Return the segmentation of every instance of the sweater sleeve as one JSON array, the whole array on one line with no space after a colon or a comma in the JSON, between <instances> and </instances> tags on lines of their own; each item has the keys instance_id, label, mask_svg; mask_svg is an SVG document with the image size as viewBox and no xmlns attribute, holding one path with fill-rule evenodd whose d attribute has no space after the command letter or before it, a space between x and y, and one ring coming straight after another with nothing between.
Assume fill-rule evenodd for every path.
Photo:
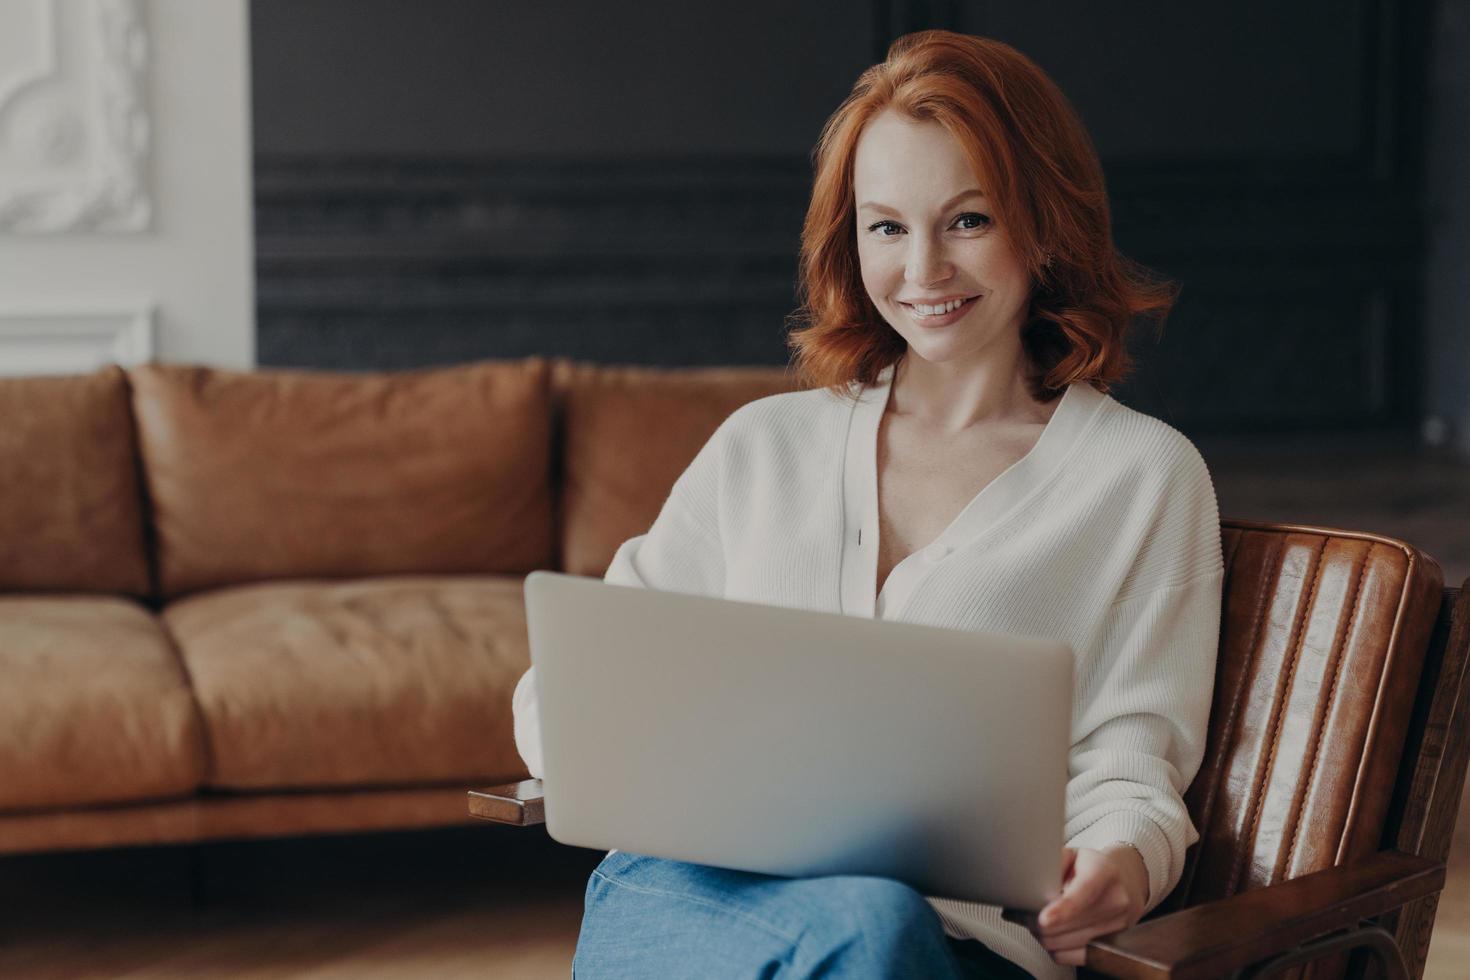
<instances>
[{"instance_id":1,"label":"sweater sleeve","mask_svg":"<svg viewBox=\"0 0 1470 980\"><path fill-rule=\"evenodd\" d=\"M1068 846L1100 849L1119 841L1136 846L1148 871L1149 891L1145 912L1155 907L1181 879L1186 849L1199 839L1182 797L1203 761L1218 645L1223 573L1216 572L1115 602L1103 628L1098 668L1078 677L1080 697L1073 729L1084 733L1070 748L1065 830Z\"/></svg>"},{"instance_id":2,"label":"sweater sleeve","mask_svg":"<svg viewBox=\"0 0 1470 980\"><path fill-rule=\"evenodd\" d=\"M1078 664L1066 804L1067 846L1101 849L1116 841L1131 844L1139 850L1148 873L1149 892L1144 911L1154 909L1181 880L1186 849L1200 838L1182 797L1203 762L1218 650L1224 575L1217 504L1208 468L1193 446L1181 439L1163 467L1166 479L1144 497L1156 502L1126 581L1103 618L1090 649Z\"/></svg>"},{"instance_id":3,"label":"sweater sleeve","mask_svg":"<svg viewBox=\"0 0 1470 980\"><path fill-rule=\"evenodd\" d=\"M604 576L604 582L658 590L722 596L724 585L724 560L719 529L718 506L722 445L731 423L727 419L676 481L650 530L626 541L618 548ZM544 778L539 717L533 666L520 678L512 697L514 739L517 749L533 778Z\"/></svg>"}]
</instances>

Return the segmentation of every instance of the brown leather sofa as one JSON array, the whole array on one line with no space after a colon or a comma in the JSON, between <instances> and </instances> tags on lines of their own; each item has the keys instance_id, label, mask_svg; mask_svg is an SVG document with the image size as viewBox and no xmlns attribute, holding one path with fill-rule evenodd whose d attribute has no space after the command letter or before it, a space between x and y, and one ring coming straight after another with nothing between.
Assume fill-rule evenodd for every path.
<instances>
[{"instance_id":1,"label":"brown leather sofa","mask_svg":"<svg viewBox=\"0 0 1470 980\"><path fill-rule=\"evenodd\" d=\"M762 368L679 369L613 368L536 358L403 372L362 374L153 365L74 376L0 379L0 853L272 835L443 825L466 822L465 788L524 777L512 739L511 691L528 662L521 589L524 575L541 567L600 577L621 541L648 528L678 474L721 420L740 403L795 386L786 371Z\"/></svg>"}]
</instances>

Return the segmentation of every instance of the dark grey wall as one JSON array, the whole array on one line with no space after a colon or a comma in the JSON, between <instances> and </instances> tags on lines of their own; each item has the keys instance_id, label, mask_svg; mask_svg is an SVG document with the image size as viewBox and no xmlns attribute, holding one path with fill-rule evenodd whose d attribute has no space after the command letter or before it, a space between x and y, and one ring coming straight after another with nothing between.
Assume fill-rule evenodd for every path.
<instances>
[{"instance_id":1,"label":"dark grey wall","mask_svg":"<svg viewBox=\"0 0 1470 980\"><path fill-rule=\"evenodd\" d=\"M1434 18L1427 189L1428 255L1426 270L1426 324L1430 354L1427 371L1427 411L1431 417L1425 433L1431 442L1441 442L1470 456L1470 0L1436 0Z\"/></svg>"},{"instance_id":2,"label":"dark grey wall","mask_svg":"<svg viewBox=\"0 0 1470 980\"><path fill-rule=\"evenodd\" d=\"M260 154L375 154L438 158L448 156L573 157L652 154L806 154L817 130L871 58L874 27L851 0L744 0L740 3L691 4L684 0L513 2L497 0L253 0L255 145Z\"/></svg>"},{"instance_id":3,"label":"dark grey wall","mask_svg":"<svg viewBox=\"0 0 1470 980\"><path fill-rule=\"evenodd\" d=\"M1332 0L1235 0L1227 4L1185 3L1168 0L1134 0L1126 5L1046 0L1039 2L958 4L958 29L1002 39L1035 59L1067 92L1091 130L1100 155L1110 162L1194 158L1215 160L1352 155L1368 138L1361 94L1366 87L1364 49L1369 17L1363 16L1364 5Z\"/></svg>"},{"instance_id":4,"label":"dark grey wall","mask_svg":"<svg viewBox=\"0 0 1470 980\"><path fill-rule=\"evenodd\" d=\"M538 353L644 363L781 363L786 316L794 307L795 252L811 174L808 155L824 120L894 35L922 27L943 27L1004 39L1041 63L1077 104L1106 164L1120 248L1185 285L1180 303L1161 340L1139 333L1140 370L1120 397L1190 430L1365 429L1414 434L1435 397L1424 382L1448 334L1425 320L1426 39L1431 0L1241 0L1226 6L1158 1L1106 6L1071 0L1024 3L875 0L697 6L667 2L612 5L586 0L536 7L451 0L254 0L252 10L261 363L333 367L393 367ZM1467 0L1433 0L1443 12Z\"/></svg>"}]
</instances>

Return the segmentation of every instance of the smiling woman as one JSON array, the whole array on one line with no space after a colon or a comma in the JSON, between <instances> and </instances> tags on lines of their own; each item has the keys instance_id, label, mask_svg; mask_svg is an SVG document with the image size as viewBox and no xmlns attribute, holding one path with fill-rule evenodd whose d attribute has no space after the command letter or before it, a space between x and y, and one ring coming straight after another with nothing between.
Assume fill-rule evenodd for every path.
<instances>
[{"instance_id":1,"label":"smiling woman","mask_svg":"<svg viewBox=\"0 0 1470 980\"><path fill-rule=\"evenodd\" d=\"M813 191L802 236L801 275L804 303L792 318L790 340L800 372L809 383L839 389L854 380L870 383L915 342L975 347L997 334L1015 332L1026 355L1021 364L1035 400L1047 401L1078 377L1087 377L1103 392L1128 375L1131 363L1123 340L1137 315L1165 318L1178 290L1117 252L1112 241L1110 212L1101 164L1075 110L1050 78L1026 57L1000 41L928 30L895 41L887 60L866 70L823 130L816 149ZM972 299L973 314L925 316L938 302ZM951 326L963 322L964 338L926 337L910 328Z\"/></svg>"},{"instance_id":2,"label":"smiling woman","mask_svg":"<svg viewBox=\"0 0 1470 980\"><path fill-rule=\"evenodd\" d=\"M1115 252L1101 169L1086 133L1063 95L1036 65L1004 43L931 30L899 38L885 62L866 70L822 132L801 251L803 305L790 344L809 389L757 399L728 417L677 480L651 528L616 550L606 582L964 630L1045 636L1065 642L1075 654L1072 725L1057 887L1033 921L1005 918L998 906L921 894L902 882L871 876L774 877L613 851L590 880L574 967L578 977L707 976L997 977L1069 980L1091 940L1131 925L1175 888L1197 832L1181 797L1202 761L1220 623L1223 570L1213 482L1198 451L1181 433L1107 395L1130 367L1124 339L1134 315L1166 316L1175 291ZM543 776L534 667L514 696L517 743L532 775ZM963 758L1000 749L957 734L945 749ZM1023 806L1021 787L985 786L1007 805Z\"/></svg>"}]
</instances>

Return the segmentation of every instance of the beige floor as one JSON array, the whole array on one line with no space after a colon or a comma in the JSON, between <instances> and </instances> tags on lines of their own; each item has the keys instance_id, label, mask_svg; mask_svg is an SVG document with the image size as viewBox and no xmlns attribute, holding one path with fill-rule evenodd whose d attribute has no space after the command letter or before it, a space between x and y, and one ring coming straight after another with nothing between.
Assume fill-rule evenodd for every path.
<instances>
[{"instance_id":1,"label":"beige floor","mask_svg":"<svg viewBox=\"0 0 1470 980\"><path fill-rule=\"evenodd\" d=\"M160 848L0 859L0 978L157 978L161 980L301 978L517 978L567 978L586 876L599 854L556 846L539 832L485 826L422 833L221 844L196 849ZM1448 460L1409 456L1383 446L1280 441L1264 451L1257 440L1198 441L1215 479L1222 515L1372 530L1409 540L1439 559L1450 583L1470 577L1470 467ZM1470 802L1466 796L1425 975L1430 980L1470 979ZM194 880L203 881L203 905L194 902Z\"/></svg>"},{"instance_id":2,"label":"beige floor","mask_svg":"<svg viewBox=\"0 0 1470 980\"><path fill-rule=\"evenodd\" d=\"M0 977L29 980L283 980L291 977L312 980L537 980L569 977L586 874L599 854L562 848L535 831L501 833L499 828L470 828L408 834L215 845L201 849L205 895L201 908L192 903L189 850L169 848L0 859ZM1461 826L1426 970L1426 980L1463 980L1470 975L1470 819L1468 812Z\"/></svg>"},{"instance_id":3,"label":"beige floor","mask_svg":"<svg viewBox=\"0 0 1470 980\"><path fill-rule=\"evenodd\" d=\"M1425 973L1426 980L1465 980L1470 977L1470 793L1463 799L1454 843L1448 864L1447 884L1441 898Z\"/></svg>"},{"instance_id":4,"label":"beige floor","mask_svg":"<svg viewBox=\"0 0 1470 980\"><path fill-rule=\"evenodd\" d=\"M581 912L581 889L599 854L560 847L537 831L476 827L427 832L219 844L198 848L155 848L0 859L0 977L51 980L79 978L210 978L339 980L567 977Z\"/></svg>"}]
</instances>

